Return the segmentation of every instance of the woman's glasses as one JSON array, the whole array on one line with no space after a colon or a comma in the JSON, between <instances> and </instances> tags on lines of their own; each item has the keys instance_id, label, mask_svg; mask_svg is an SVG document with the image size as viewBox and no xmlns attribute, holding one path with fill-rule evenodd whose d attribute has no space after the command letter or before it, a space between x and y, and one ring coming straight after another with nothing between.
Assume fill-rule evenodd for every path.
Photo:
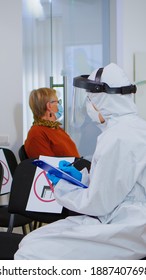
<instances>
[{"instance_id":1,"label":"woman's glasses","mask_svg":"<svg viewBox=\"0 0 146 280\"><path fill-rule=\"evenodd\" d=\"M50 101L50 103L57 103L61 105L62 104L62 100L60 99L58 100Z\"/></svg>"}]
</instances>

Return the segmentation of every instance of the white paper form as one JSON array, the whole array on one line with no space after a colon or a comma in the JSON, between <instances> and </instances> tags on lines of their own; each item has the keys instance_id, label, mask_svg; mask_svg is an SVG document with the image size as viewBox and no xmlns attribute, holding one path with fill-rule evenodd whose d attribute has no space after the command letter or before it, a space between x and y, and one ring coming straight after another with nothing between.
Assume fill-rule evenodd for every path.
<instances>
[{"instance_id":1,"label":"white paper form","mask_svg":"<svg viewBox=\"0 0 146 280\"><path fill-rule=\"evenodd\" d=\"M49 180L46 175L46 172L41 169L37 166L33 181L28 201L26 208L26 210L31 211L41 212L54 213L61 213L63 208L56 200L53 193L52 185L49 184ZM38 158L47 162L56 167L58 167L59 161L64 160L68 161L69 162L73 162L75 158L73 157L55 157L41 156Z\"/></svg>"}]
</instances>

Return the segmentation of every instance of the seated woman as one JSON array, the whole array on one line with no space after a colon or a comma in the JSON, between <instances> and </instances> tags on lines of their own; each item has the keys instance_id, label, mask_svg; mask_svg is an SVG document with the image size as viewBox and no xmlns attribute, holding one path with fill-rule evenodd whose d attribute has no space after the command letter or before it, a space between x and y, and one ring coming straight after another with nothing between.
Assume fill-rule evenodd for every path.
<instances>
[{"instance_id":1,"label":"seated woman","mask_svg":"<svg viewBox=\"0 0 146 280\"><path fill-rule=\"evenodd\" d=\"M30 93L29 102L30 107L32 111L34 120L33 124L29 131L26 139L24 145L27 156L31 158L37 158L41 155L48 156L67 156L80 157L77 148L75 144L68 134L61 128L61 124L58 120L61 116L63 111L60 102L57 97L56 90L49 88L40 88L34 90Z\"/></svg>"}]
</instances>

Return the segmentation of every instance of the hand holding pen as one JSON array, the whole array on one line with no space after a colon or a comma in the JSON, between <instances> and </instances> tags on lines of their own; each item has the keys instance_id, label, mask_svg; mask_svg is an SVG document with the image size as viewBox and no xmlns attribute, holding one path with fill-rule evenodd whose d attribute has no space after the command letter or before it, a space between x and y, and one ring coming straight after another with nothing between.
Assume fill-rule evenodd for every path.
<instances>
[{"instance_id":1,"label":"hand holding pen","mask_svg":"<svg viewBox=\"0 0 146 280\"><path fill-rule=\"evenodd\" d=\"M82 159L80 158L78 159L76 159L71 163L67 161L63 160L59 162L59 168L63 171L75 178L80 181L81 181L82 177L82 173L73 166L74 164L80 160Z\"/></svg>"},{"instance_id":2,"label":"hand holding pen","mask_svg":"<svg viewBox=\"0 0 146 280\"><path fill-rule=\"evenodd\" d=\"M75 157L75 160L67 165L67 166L71 166L78 162L82 159L83 159L83 155L82 157L76 159Z\"/></svg>"}]
</instances>

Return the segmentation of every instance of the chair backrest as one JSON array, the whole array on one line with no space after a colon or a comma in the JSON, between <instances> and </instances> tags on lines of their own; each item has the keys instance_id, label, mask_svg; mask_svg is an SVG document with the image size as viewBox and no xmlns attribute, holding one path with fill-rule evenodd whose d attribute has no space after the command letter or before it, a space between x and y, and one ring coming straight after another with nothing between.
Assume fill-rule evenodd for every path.
<instances>
[{"instance_id":1,"label":"chair backrest","mask_svg":"<svg viewBox=\"0 0 146 280\"><path fill-rule=\"evenodd\" d=\"M2 182L3 182L4 170L2 165L0 161L0 190L1 192Z\"/></svg>"},{"instance_id":2,"label":"chair backrest","mask_svg":"<svg viewBox=\"0 0 146 280\"><path fill-rule=\"evenodd\" d=\"M19 150L18 153L20 161L22 161L26 159L28 159L28 157L26 153L24 145L22 145Z\"/></svg>"},{"instance_id":3,"label":"chair backrest","mask_svg":"<svg viewBox=\"0 0 146 280\"><path fill-rule=\"evenodd\" d=\"M15 155L11 149L3 148L0 147L0 149L2 149L8 164L12 177L18 164L17 160L15 156Z\"/></svg>"},{"instance_id":4,"label":"chair backrest","mask_svg":"<svg viewBox=\"0 0 146 280\"><path fill-rule=\"evenodd\" d=\"M9 203L9 207L8 209L10 213L19 214L30 218L37 221L47 223L51 223L60 219L63 219L70 215L78 214L76 212L72 212L64 207L61 214L55 213L48 213L40 212L26 211L26 208L30 192L36 169L36 166L33 165L32 162L34 159L26 159L19 163L16 169L14 174L12 183ZM90 169L90 164L91 164L88 160L82 159L82 166L80 162L80 166L79 170L84 169L82 168L86 167Z\"/></svg>"},{"instance_id":5,"label":"chair backrest","mask_svg":"<svg viewBox=\"0 0 146 280\"><path fill-rule=\"evenodd\" d=\"M18 214L31 218L31 219L46 223L50 223L56 221L60 219L65 218L69 215L68 209L64 208L61 214L40 212L26 211L27 202L29 197L30 192L36 168L32 163L33 159L26 159L19 163L15 171L11 187L11 191L10 195L8 211L11 213Z\"/></svg>"}]
</instances>

